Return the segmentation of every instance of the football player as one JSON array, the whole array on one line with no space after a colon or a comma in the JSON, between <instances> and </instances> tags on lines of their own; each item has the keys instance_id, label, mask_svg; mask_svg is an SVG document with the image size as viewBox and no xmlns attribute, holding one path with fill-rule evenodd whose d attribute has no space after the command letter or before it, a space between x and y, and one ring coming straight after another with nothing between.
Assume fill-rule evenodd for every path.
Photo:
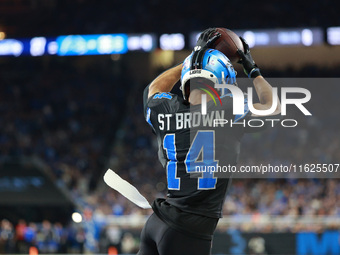
<instances>
[{"instance_id":1,"label":"football player","mask_svg":"<svg viewBox=\"0 0 340 255\"><path fill-rule=\"evenodd\" d=\"M216 84L236 85L236 73L229 59L222 53L209 47L220 35L213 30L209 29L202 33L194 50L183 63L166 71L153 80L144 92L144 112L146 120L150 125L156 135L159 147L158 157L164 168L167 176L168 193L166 198L157 198L152 205L154 213L150 216L142 231L139 255L210 255L212 244L212 237L219 219L222 215L222 208L230 182L230 175L221 175L205 169L219 165L236 165L240 151L240 142L243 134L252 130L244 125L245 121L254 118L264 118L260 116L254 116L245 105L243 114L233 116L233 99L230 93L223 96L210 89ZM244 52L239 52L242 64L246 73L253 81L260 103L254 104L255 109L263 110L268 109L272 106L273 98L271 85L262 77L259 69L253 60L247 43L242 38L244 45ZM234 125L214 125L213 118L233 119ZM170 92L174 86L180 79L183 98ZM207 108L204 115L201 111L202 95L205 95ZM280 103L272 115L280 114Z\"/></svg>"}]
</instances>

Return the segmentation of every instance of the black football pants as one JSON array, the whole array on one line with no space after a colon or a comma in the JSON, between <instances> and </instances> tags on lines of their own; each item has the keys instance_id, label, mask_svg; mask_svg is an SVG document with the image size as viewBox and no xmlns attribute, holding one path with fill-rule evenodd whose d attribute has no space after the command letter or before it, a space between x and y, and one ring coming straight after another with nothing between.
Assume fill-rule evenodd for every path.
<instances>
[{"instance_id":1,"label":"black football pants","mask_svg":"<svg viewBox=\"0 0 340 255\"><path fill-rule=\"evenodd\" d=\"M142 231L141 236L141 240L140 249L137 255L207 255L211 254L211 249L212 241L196 238L177 231L170 227L165 223L154 213L149 217Z\"/></svg>"}]
</instances>

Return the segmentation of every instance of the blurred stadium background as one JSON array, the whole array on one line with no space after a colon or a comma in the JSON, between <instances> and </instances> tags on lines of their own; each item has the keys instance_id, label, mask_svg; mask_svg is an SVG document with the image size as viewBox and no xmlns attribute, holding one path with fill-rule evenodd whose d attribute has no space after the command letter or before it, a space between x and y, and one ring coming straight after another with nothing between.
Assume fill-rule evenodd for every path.
<instances>
[{"instance_id":1,"label":"blurred stadium background","mask_svg":"<svg viewBox=\"0 0 340 255\"><path fill-rule=\"evenodd\" d=\"M208 27L227 27L244 36L253 48L253 56L265 77L280 78L326 78L339 78L340 58L340 3L331 0L303 1L214 1L209 3L205 1L59 0L0 0L0 254L67 254L135 254L138 248L140 230L151 211L138 208L104 184L102 178L106 169L110 167L135 186L151 201L158 196L164 196L166 189L165 174L158 162L155 140L143 117L142 108L142 92L145 86L162 71L181 61L190 53L199 32ZM274 179L239 179L234 181L224 207L224 218L218 224L212 254L340 254L340 179ZM282 128L271 129L259 134L251 134L244 137L240 164L340 163L340 121L338 117L340 88L319 83L312 91L312 113L317 116L288 132ZM239 77L244 77L238 65Z\"/></svg>"}]
</instances>

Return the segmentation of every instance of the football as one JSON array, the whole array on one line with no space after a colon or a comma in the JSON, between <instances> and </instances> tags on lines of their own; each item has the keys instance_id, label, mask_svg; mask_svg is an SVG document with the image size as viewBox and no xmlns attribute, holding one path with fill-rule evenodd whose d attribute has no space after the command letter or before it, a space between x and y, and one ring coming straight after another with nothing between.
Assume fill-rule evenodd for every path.
<instances>
[{"instance_id":1,"label":"football","mask_svg":"<svg viewBox=\"0 0 340 255\"><path fill-rule=\"evenodd\" d=\"M216 42L212 45L212 49L213 48L220 51L229 58L232 63L235 63L240 60L240 56L237 52L238 49L244 51L244 48L242 42L237 34L230 30L225 28L217 28L217 32L221 33L221 37L215 41Z\"/></svg>"}]
</instances>

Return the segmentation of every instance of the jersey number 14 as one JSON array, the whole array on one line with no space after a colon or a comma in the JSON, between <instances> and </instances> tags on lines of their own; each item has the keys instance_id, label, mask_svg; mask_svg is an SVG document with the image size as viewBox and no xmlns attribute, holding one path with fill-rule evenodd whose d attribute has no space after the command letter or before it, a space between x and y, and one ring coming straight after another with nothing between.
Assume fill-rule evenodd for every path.
<instances>
[{"instance_id":1,"label":"jersey number 14","mask_svg":"<svg viewBox=\"0 0 340 255\"><path fill-rule=\"evenodd\" d=\"M216 189L217 178L214 177L214 169L217 169L217 160L215 160L215 136L214 131L198 131L195 137L192 142L187 154L184 162L186 169L186 173L197 173L201 176L198 179L198 190ZM180 190L180 179L177 175L177 155L175 143L175 134L167 134L164 138L163 144L163 148L166 150L168 161L166 169L167 171L167 175L168 189L175 190Z\"/></svg>"}]
</instances>

